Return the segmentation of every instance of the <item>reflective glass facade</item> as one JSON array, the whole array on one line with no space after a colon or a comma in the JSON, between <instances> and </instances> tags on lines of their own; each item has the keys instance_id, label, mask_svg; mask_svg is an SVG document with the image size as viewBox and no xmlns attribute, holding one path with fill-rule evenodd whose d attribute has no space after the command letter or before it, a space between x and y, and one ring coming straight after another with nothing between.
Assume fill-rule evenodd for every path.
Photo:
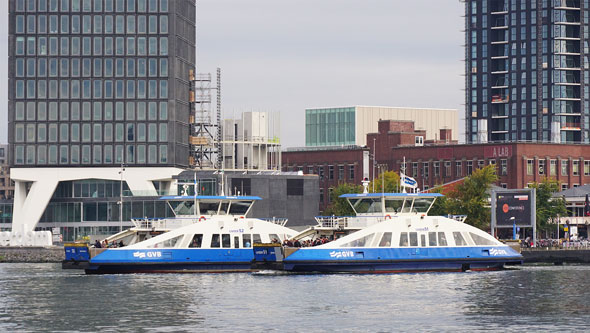
<instances>
[{"instance_id":1,"label":"reflective glass facade","mask_svg":"<svg viewBox=\"0 0 590 333\"><path fill-rule=\"evenodd\" d=\"M346 108L306 109L306 146L330 146L351 145L355 145L355 107L350 107Z\"/></svg>"},{"instance_id":2,"label":"reflective glass facade","mask_svg":"<svg viewBox=\"0 0 590 333\"><path fill-rule=\"evenodd\" d=\"M11 165L19 167L45 166L50 167L77 166L114 166L119 164L154 166L186 166L188 162L188 93L189 89L188 72L195 67L195 0L10 0L9 55L9 139L11 146Z\"/></svg>"},{"instance_id":3,"label":"reflective glass facade","mask_svg":"<svg viewBox=\"0 0 590 333\"><path fill-rule=\"evenodd\" d=\"M474 143L482 140L497 141L589 142L590 119L589 104L590 71L588 57L588 46L589 0L469 0L465 2L466 23L466 141Z\"/></svg>"}]
</instances>

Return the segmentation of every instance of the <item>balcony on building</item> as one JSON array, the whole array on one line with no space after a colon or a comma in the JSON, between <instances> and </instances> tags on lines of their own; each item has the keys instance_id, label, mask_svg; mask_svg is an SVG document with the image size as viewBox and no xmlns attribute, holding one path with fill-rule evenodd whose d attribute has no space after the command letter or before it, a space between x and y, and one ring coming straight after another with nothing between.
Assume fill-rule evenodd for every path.
<instances>
[{"instance_id":1,"label":"balcony on building","mask_svg":"<svg viewBox=\"0 0 590 333\"><path fill-rule=\"evenodd\" d=\"M580 62L580 58L579 56L567 55L556 55L554 61L555 59L555 69L562 70L570 70L579 71L581 68Z\"/></svg>"},{"instance_id":2,"label":"balcony on building","mask_svg":"<svg viewBox=\"0 0 590 333\"><path fill-rule=\"evenodd\" d=\"M556 40L570 40L579 41L580 37L580 26L578 25L555 25L553 29L553 33L555 41Z\"/></svg>"},{"instance_id":3,"label":"balcony on building","mask_svg":"<svg viewBox=\"0 0 590 333\"><path fill-rule=\"evenodd\" d=\"M564 100L566 101L558 100L554 100L553 103L553 114L559 116L563 115L576 116L581 116L581 104L579 100L574 101L570 100Z\"/></svg>"},{"instance_id":4,"label":"balcony on building","mask_svg":"<svg viewBox=\"0 0 590 333\"><path fill-rule=\"evenodd\" d=\"M554 44L555 52L556 55L564 55L579 56L580 54L580 41L578 40L572 41L574 40L556 40Z\"/></svg>"},{"instance_id":5,"label":"balcony on building","mask_svg":"<svg viewBox=\"0 0 590 333\"><path fill-rule=\"evenodd\" d=\"M508 42L508 31L507 29L505 30L492 30L491 32L491 36L490 40L492 45L503 44L509 43Z\"/></svg>"},{"instance_id":6,"label":"balcony on building","mask_svg":"<svg viewBox=\"0 0 590 333\"><path fill-rule=\"evenodd\" d=\"M504 103L505 104L493 104L491 110L491 115L492 119L499 119L508 118L509 114L509 105Z\"/></svg>"},{"instance_id":7,"label":"balcony on building","mask_svg":"<svg viewBox=\"0 0 590 333\"><path fill-rule=\"evenodd\" d=\"M555 85L553 88L553 97L555 101L580 101L581 99L580 90L580 86L574 86L570 85L566 86Z\"/></svg>"},{"instance_id":8,"label":"balcony on building","mask_svg":"<svg viewBox=\"0 0 590 333\"><path fill-rule=\"evenodd\" d=\"M491 29L493 30L508 29L507 20L508 19L504 16L498 16L492 18L492 22Z\"/></svg>"},{"instance_id":9,"label":"balcony on building","mask_svg":"<svg viewBox=\"0 0 590 333\"><path fill-rule=\"evenodd\" d=\"M580 0L561 0L560 3L556 4L555 9L572 10L577 10L579 11L581 7L580 6Z\"/></svg>"},{"instance_id":10,"label":"balcony on building","mask_svg":"<svg viewBox=\"0 0 590 333\"><path fill-rule=\"evenodd\" d=\"M579 116L574 116L568 115L570 116L561 116L559 117L560 121L560 129L563 131L580 131L581 129L581 117Z\"/></svg>"},{"instance_id":11,"label":"balcony on building","mask_svg":"<svg viewBox=\"0 0 590 333\"><path fill-rule=\"evenodd\" d=\"M508 73L508 71L509 65L507 60L505 59L492 59L491 66L491 74L504 74Z\"/></svg>"},{"instance_id":12,"label":"balcony on building","mask_svg":"<svg viewBox=\"0 0 590 333\"><path fill-rule=\"evenodd\" d=\"M580 72L574 71L555 71L553 81L554 79L554 84L559 85L568 86L579 86L581 83L580 76Z\"/></svg>"},{"instance_id":13,"label":"balcony on building","mask_svg":"<svg viewBox=\"0 0 590 333\"><path fill-rule=\"evenodd\" d=\"M491 58L492 60L496 60L507 59L509 54L509 45L507 44L496 44L491 46Z\"/></svg>"},{"instance_id":14,"label":"balcony on building","mask_svg":"<svg viewBox=\"0 0 590 333\"><path fill-rule=\"evenodd\" d=\"M578 10L569 10L570 8L566 9L556 9L554 12L555 24L572 25L580 25L580 12L578 7Z\"/></svg>"},{"instance_id":15,"label":"balcony on building","mask_svg":"<svg viewBox=\"0 0 590 333\"><path fill-rule=\"evenodd\" d=\"M495 94L499 92L496 90L502 89L502 94L504 94L504 89L508 88L509 78L505 75L496 75L492 76L492 94Z\"/></svg>"},{"instance_id":16,"label":"balcony on building","mask_svg":"<svg viewBox=\"0 0 590 333\"><path fill-rule=\"evenodd\" d=\"M493 15L503 15L508 13L508 8L509 8L507 0L494 0L490 2L490 14Z\"/></svg>"}]
</instances>

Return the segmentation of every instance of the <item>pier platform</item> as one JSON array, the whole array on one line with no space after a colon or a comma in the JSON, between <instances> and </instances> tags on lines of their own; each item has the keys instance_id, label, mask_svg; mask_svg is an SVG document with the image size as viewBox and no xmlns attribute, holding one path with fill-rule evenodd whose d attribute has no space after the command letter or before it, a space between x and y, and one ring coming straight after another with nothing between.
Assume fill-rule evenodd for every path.
<instances>
[{"instance_id":1,"label":"pier platform","mask_svg":"<svg viewBox=\"0 0 590 333\"><path fill-rule=\"evenodd\" d=\"M524 264L533 263L551 263L559 265L565 263L579 263L586 264L590 263L590 249L582 249L540 248L524 248L520 251L524 258Z\"/></svg>"}]
</instances>

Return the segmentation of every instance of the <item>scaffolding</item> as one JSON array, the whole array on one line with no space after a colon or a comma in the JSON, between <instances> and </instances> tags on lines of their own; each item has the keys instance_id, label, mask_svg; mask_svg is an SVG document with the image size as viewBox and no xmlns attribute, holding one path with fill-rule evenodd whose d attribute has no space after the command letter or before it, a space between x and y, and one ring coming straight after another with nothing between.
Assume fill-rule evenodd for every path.
<instances>
[{"instance_id":1,"label":"scaffolding","mask_svg":"<svg viewBox=\"0 0 590 333\"><path fill-rule=\"evenodd\" d=\"M199 169L218 169L222 166L221 159L221 130L220 126L221 118L221 70L217 67L217 86L212 88L212 75L209 73L200 73L196 74L193 70L189 71L190 88L189 99L191 106L189 120L190 125L189 142L190 149L189 164L192 168ZM212 90L217 90L216 110L212 109Z\"/></svg>"}]
</instances>

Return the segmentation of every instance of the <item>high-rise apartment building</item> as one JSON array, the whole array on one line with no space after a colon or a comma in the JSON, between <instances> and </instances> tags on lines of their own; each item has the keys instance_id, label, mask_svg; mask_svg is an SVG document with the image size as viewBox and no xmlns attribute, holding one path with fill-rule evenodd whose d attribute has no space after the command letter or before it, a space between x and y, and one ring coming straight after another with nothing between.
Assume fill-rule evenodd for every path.
<instances>
[{"instance_id":1,"label":"high-rise apartment building","mask_svg":"<svg viewBox=\"0 0 590 333\"><path fill-rule=\"evenodd\" d=\"M465 0L466 56L466 141L471 143L501 141L534 141L572 143L588 143L590 126L590 72L588 56L589 24L589 0Z\"/></svg>"},{"instance_id":2,"label":"high-rise apartment building","mask_svg":"<svg viewBox=\"0 0 590 333\"><path fill-rule=\"evenodd\" d=\"M9 141L12 145L11 165L18 167L116 166L122 164L144 166L184 166L188 165L189 70L195 70L195 1L189 0L10 0L9 35Z\"/></svg>"}]
</instances>

